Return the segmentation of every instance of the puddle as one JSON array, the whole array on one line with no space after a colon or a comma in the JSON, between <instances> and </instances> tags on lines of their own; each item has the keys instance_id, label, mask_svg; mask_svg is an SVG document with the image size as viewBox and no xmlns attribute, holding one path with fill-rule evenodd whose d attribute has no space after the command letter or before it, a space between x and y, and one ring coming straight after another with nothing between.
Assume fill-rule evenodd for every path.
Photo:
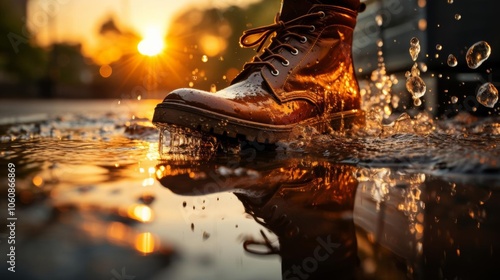
<instances>
[{"instance_id":1,"label":"puddle","mask_svg":"<svg viewBox=\"0 0 500 280\"><path fill-rule=\"evenodd\" d=\"M495 265L499 262L500 198L499 157L500 129L495 118L477 119L468 115L460 115L448 121L435 121L422 116L416 119L404 116L388 125L329 135L320 135L298 129L296 141L279 143L275 151L260 152L261 146L249 143L238 152L198 157L173 155L164 150L164 159L160 159L159 134L148 119L152 104L142 101L125 110L103 110L86 114L76 102L68 101L63 108L75 108L74 113L59 113L37 122L2 126L0 164L6 168L9 162L16 166L16 278L6 270L0 272L3 279L101 279L238 279L322 279L326 277L368 279L435 278L457 279L480 278L497 274ZM1 208L8 209L7 201L2 199ZM2 261L7 262L7 255L2 253ZM3 230L3 239L9 235Z\"/></svg>"}]
</instances>

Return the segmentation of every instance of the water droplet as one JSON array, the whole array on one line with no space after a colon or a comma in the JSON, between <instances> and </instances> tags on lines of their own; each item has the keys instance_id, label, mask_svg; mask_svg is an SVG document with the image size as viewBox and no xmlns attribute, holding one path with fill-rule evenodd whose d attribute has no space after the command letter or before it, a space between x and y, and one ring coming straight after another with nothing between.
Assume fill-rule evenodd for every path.
<instances>
[{"instance_id":1,"label":"water droplet","mask_svg":"<svg viewBox=\"0 0 500 280\"><path fill-rule=\"evenodd\" d=\"M458 65L458 61L456 57L452 54L451 53L448 57L447 62L448 66L452 67L456 67Z\"/></svg>"},{"instance_id":2,"label":"water droplet","mask_svg":"<svg viewBox=\"0 0 500 280\"><path fill-rule=\"evenodd\" d=\"M201 60L203 60L201 61L205 63L209 60L208 59L207 55L203 55Z\"/></svg>"},{"instance_id":3,"label":"water droplet","mask_svg":"<svg viewBox=\"0 0 500 280\"><path fill-rule=\"evenodd\" d=\"M419 39L415 37L413 37L410 41L410 46L415 46L419 45Z\"/></svg>"},{"instance_id":4,"label":"water droplet","mask_svg":"<svg viewBox=\"0 0 500 280\"><path fill-rule=\"evenodd\" d=\"M420 76L420 71L418 68L418 66L416 62L412 67L411 72L407 72L405 76L406 76L407 80L406 85L407 90L411 93L413 98L417 99L421 97L425 94L426 90L426 85L422 78Z\"/></svg>"},{"instance_id":5,"label":"water droplet","mask_svg":"<svg viewBox=\"0 0 500 280\"><path fill-rule=\"evenodd\" d=\"M217 91L216 86L215 84L211 84L210 88L210 92L213 93L215 93Z\"/></svg>"},{"instance_id":6,"label":"water droplet","mask_svg":"<svg viewBox=\"0 0 500 280\"><path fill-rule=\"evenodd\" d=\"M498 91L497 89L493 84L489 83L485 83L478 89L476 97L478 102L482 104L482 105L486 107L493 108L497 102L498 100Z\"/></svg>"},{"instance_id":7,"label":"water droplet","mask_svg":"<svg viewBox=\"0 0 500 280\"><path fill-rule=\"evenodd\" d=\"M210 238L210 234L207 232L203 232L203 239L204 241Z\"/></svg>"},{"instance_id":8,"label":"water droplet","mask_svg":"<svg viewBox=\"0 0 500 280\"><path fill-rule=\"evenodd\" d=\"M411 76L420 76L420 71L416 63L415 63L411 70Z\"/></svg>"},{"instance_id":9,"label":"water droplet","mask_svg":"<svg viewBox=\"0 0 500 280\"><path fill-rule=\"evenodd\" d=\"M422 101L418 98L415 98L414 101L414 105L418 107L422 105Z\"/></svg>"},{"instance_id":10,"label":"water droplet","mask_svg":"<svg viewBox=\"0 0 500 280\"><path fill-rule=\"evenodd\" d=\"M479 67L484 61L488 59L491 53L491 48L490 46L487 42L483 41L479 41L469 48L466 57L467 64L471 69L475 69Z\"/></svg>"},{"instance_id":11,"label":"water droplet","mask_svg":"<svg viewBox=\"0 0 500 280\"><path fill-rule=\"evenodd\" d=\"M413 76L407 79L406 86L407 90L412 94L414 98L419 98L425 95L426 89L426 85L424 81L418 76Z\"/></svg>"},{"instance_id":12,"label":"water droplet","mask_svg":"<svg viewBox=\"0 0 500 280\"><path fill-rule=\"evenodd\" d=\"M194 85L194 83L193 82L189 82L189 87L193 87Z\"/></svg>"},{"instance_id":13,"label":"water droplet","mask_svg":"<svg viewBox=\"0 0 500 280\"><path fill-rule=\"evenodd\" d=\"M376 41L378 42L376 43L378 47L382 47L384 44L383 45L383 40L380 39Z\"/></svg>"},{"instance_id":14,"label":"water droplet","mask_svg":"<svg viewBox=\"0 0 500 280\"><path fill-rule=\"evenodd\" d=\"M454 18L456 19L454 20L460 20L461 19L461 15L459 14L455 14Z\"/></svg>"},{"instance_id":15,"label":"water droplet","mask_svg":"<svg viewBox=\"0 0 500 280\"><path fill-rule=\"evenodd\" d=\"M452 104L456 104L458 101L458 97L454 96L452 96L451 99Z\"/></svg>"},{"instance_id":16,"label":"water droplet","mask_svg":"<svg viewBox=\"0 0 500 280\"><path fill-rule=\"evenodd\" d=\"M436 46L436 50L441 51L443 47L441 46L443 45L437 44Z\"/></svg>"},{"instance_id":17,"label":"water droplet","mask_svg":"<svg viewBox=\"0 0 500 280\"><path fill-rule=\"evenodd\" d=\"M394 107L392 108L397 108L399 107L400 97L396 95L393 95L391 99L391 105Z\"/></svg>"},{"instance_id":18,"label":"water droplet","mask_svg":"<svg viewBox=\"0 0 500 280\"><path fill-rule=\"evenodd\" d=\"M375 18L375 20L378 26L382 26L383 24L383 19L382 15L377 15Z\"/></svg>"},{"instance_id":19,"label":"water droplet","mask_svg":"<svg viewBox=\"0 0 500 280\"><path fill-rule=\"evenodd\" d=\"M428 67L425 63L424 63L423 62L419 64L420 70L425 73L426 71L427 73Z\"/></svg>"},{"instance_id":20,"label":"water droplet","mask_svg":"<svg viewBox=\"0 0 500 280\"><path fill-rule=\"evenodd\" d=\"M448 5L449 4L453 4L454 0L447 0Z\"/></svg>"},{"instance_id":21,"label":"water droplet","mask_svg":"<svg viewBox=\"0 0 500 280\"><path fill-rule=\"evenodd\" d=\"M416 61L420 52L421 49L420 44L418 38L414 37L410 40L410 45L409 52L411 57L413 61Z\"/></svg>"}]
</instances>

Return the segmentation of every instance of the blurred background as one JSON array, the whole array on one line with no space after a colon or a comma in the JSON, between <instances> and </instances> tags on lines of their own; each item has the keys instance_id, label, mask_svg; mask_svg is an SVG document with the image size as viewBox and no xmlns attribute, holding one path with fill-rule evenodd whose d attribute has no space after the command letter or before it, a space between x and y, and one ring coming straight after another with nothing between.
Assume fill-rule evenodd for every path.
<instances>
[{"instance_id":1,"label":"blurred background","mask_svg":"<svg viewBox=\"0 0 500 280\"><path fill-rule=\"evenodd\" d=\"M63 98L161 98L171 89L190 86L207 89L225 86L240 70L243 64L254 55L254 51L240 49L238 39L243 30L253 26L271 23L279 7L279 1L258 1L254 0L218 1L194 0L171 1L151 0L147 1L127 0L100 1L96 0L0 0L0 32L3 36L0 47L0 91L2 97Z\"/></svg>"},{"instance_id":2,"label":"blurred background","mask_svg":"<svg viewBox=\"0 0 500 280\"><path fill-rule=\"evenodd\" d=\"M256 53L252 49L240 49L238 39L244 30L271 23L280 6L280 0L184 0L180 1L140 0L0 0L0 98L111 98L130 99L163 98L168 91L181 87L192 87L214 91L228 85L244 64ZM468 96L474 97L478 87L486 81L494 83L498 79L500 37L495 35L497 23L494 15L500 8L499 2L492 0L458 1L446 0L366 0L367 10L359 15L353 47L355 64L362 87L368 89L376 80L371 73L381 67L381 58L391 80L392 93L403 106L398 106L402 111L412 105L411 95L405 89L405 72L411 69L413 63L408 52L411 37L419 38L422 49L418 60L428 91L419 110L427 109L441 115L450 115L461 109L477 114L491 114L495 110L470 104ZM480 40L488 41L493 50L490 59L478 69L472 70L466 67L465 54L470 46ZM458 57L458 66L450 67L446 62L450 53ZM449 102L452 96L458 97L458 102Z\"/></svg>"}]
</instances>

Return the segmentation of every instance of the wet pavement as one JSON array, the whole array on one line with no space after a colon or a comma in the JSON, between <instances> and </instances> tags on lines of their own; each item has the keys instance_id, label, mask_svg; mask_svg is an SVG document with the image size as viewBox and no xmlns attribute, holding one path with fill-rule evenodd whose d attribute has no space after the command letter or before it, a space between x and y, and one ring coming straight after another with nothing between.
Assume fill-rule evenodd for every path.
<instances>
[{"instance_id":1,"label":"wet pavement","mask_svg":"<svg viewBox=\"0 0 500 280\"><path fill-rule=\"evenodd\" d=\"M14 239L9 228L1 230L1 279L353 279L497 279L500 260L500 147L500 132L496 118L479 120L463 115L445 123L433 122L423 117L418 121L401 118L388 127L369 123L370 129L327 135L316 135L305 128L298 128L296 141L278 143L278 149L270 151L255 143L245 143L238 154L194 155L188 152L181 155L159 154L159 132L150 122L156 100L118 101L104 101L16 102L2 102L0 118L0 178L8 183L9 163L15 165L15 214L9 216L9 186L2 183L1 220L15 222ZM8 263L11 246L15 246L15 263ZM16 273L8 271L14 264Z\"/></svg>"}]
</instances>

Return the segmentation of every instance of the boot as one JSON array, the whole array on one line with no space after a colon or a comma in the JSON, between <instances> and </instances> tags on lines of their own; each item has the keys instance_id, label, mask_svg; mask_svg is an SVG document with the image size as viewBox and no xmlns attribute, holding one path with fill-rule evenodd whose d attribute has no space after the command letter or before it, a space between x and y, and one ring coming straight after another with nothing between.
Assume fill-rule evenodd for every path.
<instances>
[{"instance_id":1,"label":"boot","mask_svg":"<svg viewBox=\"0 0 500 280\"><path fill-rule=\"evenodd\" d=\"M158 126L174 125L245 140L271 144L281 140L287 140L293 137L292 131L295 126L312 126L322 133L345 127L362 119L363 114L360 108L360 99L359 88L354 72L352 57L352 39L358 11L361 6L358 0L333 0L327 1L345 5L322 4L318 1L306 1L284 0L281 13L277 14L274 24L258 28L247 30L240 39L242 47L257 47L257 54L252 61L245 64L242 71L232 82L230 86L215 93L193 89L178 89L168 94L162 103L158 104L152 121Z\"/></svg>"}]
</instances>

